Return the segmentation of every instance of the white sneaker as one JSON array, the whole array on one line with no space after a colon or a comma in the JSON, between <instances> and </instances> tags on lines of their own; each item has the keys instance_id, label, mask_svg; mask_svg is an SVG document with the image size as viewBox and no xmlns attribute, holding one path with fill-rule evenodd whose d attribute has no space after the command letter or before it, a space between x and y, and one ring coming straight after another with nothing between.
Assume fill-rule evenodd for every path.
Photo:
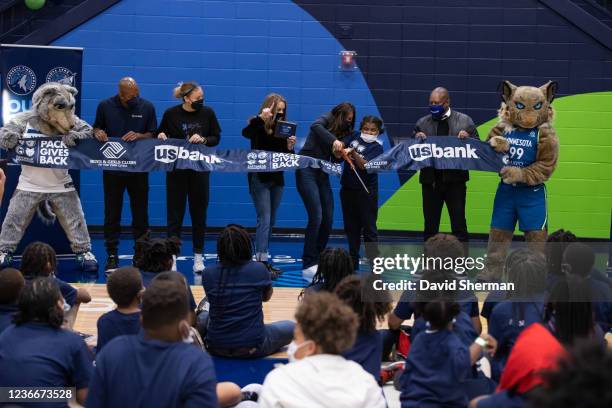
<instances>
[{"instance_id":1,"label":"white sneaker","mask_svg":"<svg viewBox=\"0 0 612 408\"><path fill-rule=\"evenodd\" d=\"M205 267L204 263L203 256L202 254L194 254L193 272L197 274L201 274L204 271Z\"/></svg>"},{"instance_id":2,"label":"white sneaker","mask_svg":"<svg viewBox=\"0 0 612 408\"><path fill-rule=\"evenodd\" d=\"M312 265L302 271L302 278L309 283L313 281L312 280L317 271L318 267L318 265Z\"/></svg>"},{"instance_id":3,"label":"white sneaker","mask_svg":"<svg viewBox=\"0 0 612 408\"><path fill-rule=\"evenodd\" d=\"M177 268L177 256L175 255L172 256L173 260L172 269L170 270L174 271L178 271Z\"/></svg>"}]
</instances>

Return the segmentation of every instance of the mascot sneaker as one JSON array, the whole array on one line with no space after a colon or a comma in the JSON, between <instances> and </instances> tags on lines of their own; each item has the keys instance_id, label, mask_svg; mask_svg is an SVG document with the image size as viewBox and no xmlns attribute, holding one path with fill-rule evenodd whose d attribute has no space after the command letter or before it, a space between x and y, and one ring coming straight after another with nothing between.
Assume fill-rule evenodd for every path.
<instances>
[{"instance_id":1,"label":"mascot sneaker","mask_svg":"<svg viewBox=\"0 0 612 408\"><path fill-rule=\"evenodd\" d=\"M1 252L0 250L0 268L4 268L9 267L12 265L13 257L11 253L7 252Z\"/></svg>"},{"instance_id":2,"label":"mascot sneaker","mask_svg":"<svg viewBox=\"0 0 612 408\"><path fill-rule=\"evenodd\" d=\"M119 261L118 263L119 258L118 258L117 254L109 254L106 261L104 271L108 274L112 273L113 271L119 267Z\"/></svg>"},{"instance_id":3,"label":"mascot sneaker","mask_svg":"<svg viewBox=\"0 0 612 408\"><path fill-rule=\"evenodd\" d=\"M97 275L98 269L98 263L93 253L89 251L82 253L76 255L76 261L79 266L83 272L88 273L96 273Z\"/></svg>"},{"instance_id":4,"label":"mascot sneaker","mask_svg":"<svg viewBox=\"0 0 612 408\"><path fill-rule=\"evenodd\" d=\"M302 278L308 282L312 282L312 280L317 271L318 267L318 265L313 265L305 269L303 269L302 274Z\"/></svg>"}]
</instances>

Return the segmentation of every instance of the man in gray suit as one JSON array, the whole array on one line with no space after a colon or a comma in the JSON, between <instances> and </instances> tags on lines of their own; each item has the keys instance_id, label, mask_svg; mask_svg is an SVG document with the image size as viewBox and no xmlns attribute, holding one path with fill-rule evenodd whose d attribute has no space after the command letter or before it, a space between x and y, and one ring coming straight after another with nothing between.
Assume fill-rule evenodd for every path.
<instances>
[{"instance_id":1,"label":"man in gray suit","mask_svg":"<svg viewBox=\"0 0 612 408\"><path fill-rule=\"evenodd\" d=\"M465 215L466 183L469 179L469 172L465 170L441 170L428 167L420 170L419 180L422 186L423 211L424 215L424 241L438 233L442 209L445 203L450 217L452 234L465 243L468 238L468 233ZM464 139L469 137L479 139L478 133L473 120L467 115L450 108L450 96L447 89L438 87L431 92L429 100L430 114L419 119L415 125L414 137L424 139L428 136L452 136Z\"/></svg>"}]
</instances>

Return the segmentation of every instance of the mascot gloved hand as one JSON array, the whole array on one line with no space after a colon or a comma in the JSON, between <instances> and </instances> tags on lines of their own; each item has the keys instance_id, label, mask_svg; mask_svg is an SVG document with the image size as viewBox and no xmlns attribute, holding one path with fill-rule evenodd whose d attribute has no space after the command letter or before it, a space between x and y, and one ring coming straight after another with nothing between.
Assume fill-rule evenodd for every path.
<instances>
[{"instance_id":1,"label":"mascot gloved hand","mask_svg":"<svg viewBox=\"0 0 612 408\"><path fill-rule=\"evenodd\" d=\"M552 125L554 111L551 105L556 91L557 84L551 81L541 87L517 86L505 80L502 85L502 102L498 113L499 121L486 138L495 151L508 153L507 165L500 170L501 180L495 196L487 254L486 268L480 279L488 281L495 281L501 278L507 250L511 242L517 222L520 230L524 232L528 245L536 250L543 251L547 236L547 196L545 183L551 176L556 168L559 152L559 141Z\"/></svg>"},{"instance_id":2,"label":"mascot gloved hand","mask_svg":"<svg viewBox=\"0 0 612 408\"><path fill-rule=\"evenodd\" d=\"M22 170L17 187L11 199L0 233L0 266L9 266L12 261L12 254L16 249L36 211L43 221L53 222L56 216L68 238L79 265L86 273L97 273L98 265L95 257L91 252L91 243L80 200L68 170L35 167L22 164ZM40 86L33 94L31 110L14 116L0 131L0 148L13 149L19 144L27 143L28 139L51 136L61 136L64 143L68 146L74 146L77 140L93 137L92 128L74 114L77 88L57 83L47 83Z\"/></svg>"}]
</instances>

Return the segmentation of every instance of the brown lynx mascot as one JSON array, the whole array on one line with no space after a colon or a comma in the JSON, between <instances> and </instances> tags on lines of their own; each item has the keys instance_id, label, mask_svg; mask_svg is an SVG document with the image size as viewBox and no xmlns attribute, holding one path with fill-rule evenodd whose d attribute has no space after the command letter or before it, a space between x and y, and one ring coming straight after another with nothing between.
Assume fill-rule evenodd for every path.
<instances>
[{"instance_id":1,"label":"brown lynx mascot","mask_svg":"<svg viewBox=\"0 0 612 408\"><path fill-rule=\"evenodd\" d=\"M488 281L500 280L507 249L510 245L517 222L520 230L525 233L525 239L532 248L543 251L547 235L547 196L545 183L555 171L559 153L559 142L552 123L555 114L551 104L555 95L557 84L550 81L541 87L517 86L505 80L502 85L502 103L498 112L499 120L489 133L487 140L496 151L508 153L507 164L500 172L501 180L498 186L495 197L488 246L487 267L480 279Z\"/></svg>"}]
</instances>

